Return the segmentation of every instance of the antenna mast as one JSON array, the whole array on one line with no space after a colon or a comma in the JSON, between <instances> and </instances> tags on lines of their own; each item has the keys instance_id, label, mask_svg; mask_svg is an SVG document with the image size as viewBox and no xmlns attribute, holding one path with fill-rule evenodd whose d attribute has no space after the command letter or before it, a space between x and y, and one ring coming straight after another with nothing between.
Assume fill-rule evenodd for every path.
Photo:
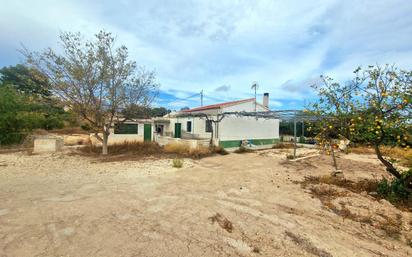
<instances>
[{"instance_id":1,"label":"antenna mast","mask_svg":"<svg viewBox=\"0 0 412 257\"><path fill-rule=\"evenodd\" d=\"M201 106L203 106L203 88L200 93Z\"/></svg>"}]
</instances>

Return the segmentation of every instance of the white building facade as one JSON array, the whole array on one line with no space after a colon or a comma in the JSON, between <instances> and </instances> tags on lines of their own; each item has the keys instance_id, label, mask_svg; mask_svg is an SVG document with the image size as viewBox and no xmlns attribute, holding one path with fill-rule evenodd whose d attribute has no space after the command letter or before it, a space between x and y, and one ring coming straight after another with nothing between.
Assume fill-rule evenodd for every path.
<instances>
[{"instance_id":1,"label":"white building facade","mask_svg":"<svg viewBox=\"0 0 412 257\"><path fill-rule=\"evenodd\" d=\"M256 103L254 98L205 106L192 109L168 115L168 117L154 119L156 138L169 137L184 140L202 140L202 142L208 142L212 139L215 145L218 145L224 148L231 148L238 147L246 140L249 144L261 147L270 147L279 142L279 119L257 118L252 115L240 115L245 112L248 113L269 111L268 105L268 94L265 94L263 104Z\"/></svg>"}]
</instances>

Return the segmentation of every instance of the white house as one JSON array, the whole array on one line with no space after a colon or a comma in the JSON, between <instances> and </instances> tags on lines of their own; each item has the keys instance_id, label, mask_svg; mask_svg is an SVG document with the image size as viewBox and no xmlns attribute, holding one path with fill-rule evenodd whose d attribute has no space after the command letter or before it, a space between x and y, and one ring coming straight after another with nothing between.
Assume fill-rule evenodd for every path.
<instances>
[{"instance_id":1,"label":"white house","mask_svg":"<svg viewBox=\"0 0 412 257\"><path fill-rule=\"evenodd\" d=\"M216 104L199 107L167 115L166 117L154 119L156 138L159 143L166 143L170 141L163 142L164 137L171 138L175 138L174 141L192 140L200 140L201 144L208 144L213 135L214 144L226 148L238 147L246 140L253 145L263 147L270 147L279 141L279 119L259 118L252 116L238 115L244 112L251 113L269 111L268 105L269 97L268 93L264 93L263 103L257 103L254 98ZM190 144L196 145L194 142Z\"/></svg>"},{"instance_id":2,"label":"white house","mask_svg":"<svg viewBox=\"0 0 412 257\"><path fill-rule=\"evenodd\" d=\"M254 112L263 112L268 111L269 94L265 93L263 97L263 103L255 102L255 98L233 101L199 107L183 111L171 113L165 116L151 119L129 121L114 127L109 138L109 144L127 141L155 141L162 145L174 142L184 143L192 147L203 145L207 146L212 138L214 144L226 148L230 148L239 147L242 143L246 141L250 144L261 148L270 147L274 144L279 142L279 120L274 118L264 118L252 116ZM241 115L241 113L247 113L250 115Z\"/></svg>"}]
</instances>

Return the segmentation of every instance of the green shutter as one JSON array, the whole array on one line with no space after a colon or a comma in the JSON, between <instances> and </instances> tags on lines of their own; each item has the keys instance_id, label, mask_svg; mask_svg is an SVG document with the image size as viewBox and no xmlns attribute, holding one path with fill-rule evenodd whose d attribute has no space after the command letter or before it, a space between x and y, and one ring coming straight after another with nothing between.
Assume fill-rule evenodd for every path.
<instances>
[{"instance_id":1,"label":"green shutter","mask_svg":"<svg viewBox=\"0 0 412 257\"><path fill-rule=\"evenodd\" d=\"M116 124L114 128L114 134L137 134L138 132L138 124Z\"/></svg>"}]
</instances>

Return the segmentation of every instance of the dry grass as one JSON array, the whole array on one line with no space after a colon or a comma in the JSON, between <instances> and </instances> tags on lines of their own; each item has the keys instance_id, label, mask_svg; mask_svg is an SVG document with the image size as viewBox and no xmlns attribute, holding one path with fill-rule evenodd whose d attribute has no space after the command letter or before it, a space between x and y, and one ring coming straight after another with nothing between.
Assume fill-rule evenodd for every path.
<instances>
[{"instance_id":1,"label":"dry grass","mask_svg":"<svg viewBox=\"0 0 412 257\"><path fill-rule=\"evenodd\" d=\"M293 143L289 143L281 142L282 143L274 144L272 147L272 149L292 149L294 148L294 144Z\"/></svg>"},{"instance_id":2,"label":"dry grass","mask_svg":"<svg viewBox=\"0 0 412 257\"><path fill-rule=\"evenodd\" d=\"M330 253L322 249L320 249L313 244L310 240L294 233L290 231L286 230L285 233L295 244L299 246L305 251L311 254L312 255L320 257L334 257Z\"/></svg>"},{"instance_id":3,"label":"dry grass","mask_svg":"<svg viewBox=\"0 0 412 257\"><path fill-rule=\"evenodd\" d=\"M213 225L216 221L217 222L219 226L225 230L230 233L232 233L233 229L233 225L232 222L225 217L221 214L220 213L216 213L216 214L210 217L209 218Z\"/></svg>"},{"instance_id":4,"label":"dry grass","mask_svg":"<svg viewBox=\"0 0 412 257\"><path fill-rule=\"evenodd\" d=\"M239 148L234 151L234 153L238 153L239 154L252 152L252 150L247 148L243 146L240 146Z\"/></svg>"},{"instance_id":5,"label":"dry grass","mask_svg":"<svg viewBox=\"0 0 412 257\"><path fill-rule=\"evenodd\" d=\"M163 149L165 153L174 154L176 154L185 157L197 159L205 157L210 156L214 153L213 152L210 148L202 146L199 146L195 148L190 148L188 145L176 143L172 143L172 144L165 145Z\"/></svg>"},{"instance_id":6,"label":"dry grass","mask_svg":"<svg viewBox=\"0 0 412 257\"><path fill-rule=\"evenodd\" d=\"M305 188L309 187L311 194L320 200L325 207L344 219L348 219L365 224L368 224L384 232L388 236L397 239L401 238L402 230L402 217L398 216L394 218L381 214L379 216L383 219L377 219L371 215L365 216L361 216L353 213L349 210L344 202L340 202L337 207L333 202L333 200L340 197L348 196L350 191L354 193L367 192L376 192L377 186L379 182L374 180L363 180L356 182L337 177L329 176L314 177L310 176L311 177L306 177L304 182L302 182L302 186ZM335 186L339 188L348 190L349 191L336 190ZM379 195L374 197L380 199ZM405 209L401 207L397 206L399 209Z\"/></svg>"},{"instance_id":7,"label":"dry grass","mask_svg":"<svg viewBox=\"0 0 412 257\"><path fill-rule=\"evenodd\" d=\"M397 147L382 146L381 151L383 155L393 159L399 160L399 163L407 167L408 167L412 168L412 149ZM350 148L350 152L352 153L359 154L375 154L375 151L373 147L367 146L358 146L356 147Z\"/></svg>"},{"instance_id":8,"label":"dry grass","mask_svg":"<svg viewBox=\"0 0 412 257\"><path fill-rule=\"evenodd\" d=\"M162 148L158 144L149 142L126 142L122 143L114 144L108 146L108 152L110 156L117 155L125 154L145 156L162 153ZM92 155L100 155L102 152L102 146L99 146L90 144L86 146L81 148L80 147L80 151L85 154Z\"/></svg>"},{"instance_id":9,"label":"dry grass","mask_svg":"<svg viewBox=\"0 0 412 257\"><path fill-rule=\"evenodd\" d=\"M199 147L192 149L188 145L173 143L175 144L169 144L163 147L154 142L124 142L111 145L108 146L108 155L103 158L102 154L102 146L99 146L90 144L80 148L78 151L72 154L79 154L94 157L99 157L104 162L121 161L134 160L147 157L162 158L187 158L198 159L216 154L214 153L216 152L206 147Z\"/></svg>"},{"instance_id":10,"label":"dry grass","mask_svg":"<svg viewBox=\"0 0 412 257\"><path fill-rule=\"evenodd\" d=\"M369 192L376 192L378 185L379 181L375 180L369 180L365 179L355 182L342 178L329 175L324 175L326 176L318 176L320 177L311 176L305 177L305 180L301 183L304 187L310 184L323 184L334 185L343 188L347 189L355 193L360 193L364 191Z\"/></svg>"},{"instance_id":11,"label":"dry grass","mask_svg":"<svg viewBox=\"0 0 412 257\"><path fill-rule=\"evenodd\" d=\"M66 127L68 128L57 129L51 130L47 132L61 135L80 134L84 134L89 135L89 132L86 131L79 127Z\"/></svg>"}]
</instances>

